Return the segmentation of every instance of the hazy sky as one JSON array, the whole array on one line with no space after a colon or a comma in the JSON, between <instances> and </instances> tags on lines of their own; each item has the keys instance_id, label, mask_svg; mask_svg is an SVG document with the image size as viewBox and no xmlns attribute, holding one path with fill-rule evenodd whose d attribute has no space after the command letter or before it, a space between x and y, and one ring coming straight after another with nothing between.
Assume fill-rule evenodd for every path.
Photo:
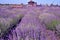
<instances>
[{"instance_id":1,"label":"hazy sky","mask_svg":"<svg viewBox=\"0 0 60 40\"><path fill-rule=\"evenodd\" d=\"M5 4L21 4L19 3L28 4L26 3L30 0L0 0L0 3ZM51 4L51 3L55 4L59 4L60 6L60 0L32 0L38 3L39 4Z\"/></svg>"}]
</instances>

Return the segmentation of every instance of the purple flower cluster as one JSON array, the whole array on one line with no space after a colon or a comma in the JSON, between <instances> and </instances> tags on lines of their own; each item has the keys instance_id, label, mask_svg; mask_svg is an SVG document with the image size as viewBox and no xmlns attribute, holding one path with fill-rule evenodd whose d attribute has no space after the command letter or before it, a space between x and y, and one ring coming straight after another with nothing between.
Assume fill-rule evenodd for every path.
<instances>
[{"instance_id":1,"label":"purple flower cluster","mask_svg":"<svg viewBox=\"0 0 60 40\"><path fill-rule=\"evenodd\" d=\"M7 7L5 8L5 7L0 8L1 10L0 10L0 40L60 40L59 38L60 37L60 17L59 16L60 16L59 12L60 13L60 11L59 11L60 9L57 8L57 9L56 8L55 9L54 8L45 8L45 7L26 7L26 8L19 8L19 9L18 8L12 8L11 10L10 8ZM56 12L55 12L56 9ZM57 10L59 10L57 11ZM52 10L53 10L53 11ZM58 14L57 13L58 13ZM14 28L15 27L15 28Z\"/></svg>"}]
</instances>

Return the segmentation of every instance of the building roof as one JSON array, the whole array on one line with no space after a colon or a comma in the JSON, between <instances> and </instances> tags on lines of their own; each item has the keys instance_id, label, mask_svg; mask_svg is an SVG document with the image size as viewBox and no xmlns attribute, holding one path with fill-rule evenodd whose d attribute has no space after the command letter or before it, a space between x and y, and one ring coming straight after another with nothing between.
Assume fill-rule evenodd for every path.
<instances>
[{"instance_id":1,"label":"building roof","mask_svg":"<svg viewBox=\"0 0 60 40\"><path fill-rule=\"evenodd\" d=\"M37 4L37 3L33 1L29 1L28 4Z\"/></svg>"}]
</instances>

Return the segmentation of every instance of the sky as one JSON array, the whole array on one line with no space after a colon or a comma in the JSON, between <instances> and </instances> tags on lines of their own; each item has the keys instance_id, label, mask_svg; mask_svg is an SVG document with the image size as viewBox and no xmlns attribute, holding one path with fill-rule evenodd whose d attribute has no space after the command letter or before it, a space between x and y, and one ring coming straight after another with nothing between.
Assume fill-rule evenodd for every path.
<instances>
[{"instance_id":1,"label":"sky","mask_svg":"<svg viewBox=\"0 0 60 40\"><path fill-rule=\"evenodd\" d=\"M21 4L21 3L25 4L29 3L27 2L31 0L0 0L0 3L3 4ZM52 3L56 5L56 4L60 5L60 0L32 0L38 3L36 4L50 4L48 5L52 4Z\"/></svg>"}]
</instances>

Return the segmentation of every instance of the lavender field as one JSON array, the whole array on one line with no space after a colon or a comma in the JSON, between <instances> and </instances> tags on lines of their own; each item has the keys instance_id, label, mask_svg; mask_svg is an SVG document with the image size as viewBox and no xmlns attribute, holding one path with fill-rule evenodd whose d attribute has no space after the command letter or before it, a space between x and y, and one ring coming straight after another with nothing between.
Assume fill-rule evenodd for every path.
<instances>
[{"instance_id":1,"label":"lavender field","mask_svg":"<svg viewBox=\"0 0 60 40\"><path fill-rule=\"evenodd\" d=\"M0 5L0 40L60 40L60 7L58 6L54 7L56 6L33 6L29 7L26 5L22 6L18 5Z\"/></svg>"}]
</instances>

